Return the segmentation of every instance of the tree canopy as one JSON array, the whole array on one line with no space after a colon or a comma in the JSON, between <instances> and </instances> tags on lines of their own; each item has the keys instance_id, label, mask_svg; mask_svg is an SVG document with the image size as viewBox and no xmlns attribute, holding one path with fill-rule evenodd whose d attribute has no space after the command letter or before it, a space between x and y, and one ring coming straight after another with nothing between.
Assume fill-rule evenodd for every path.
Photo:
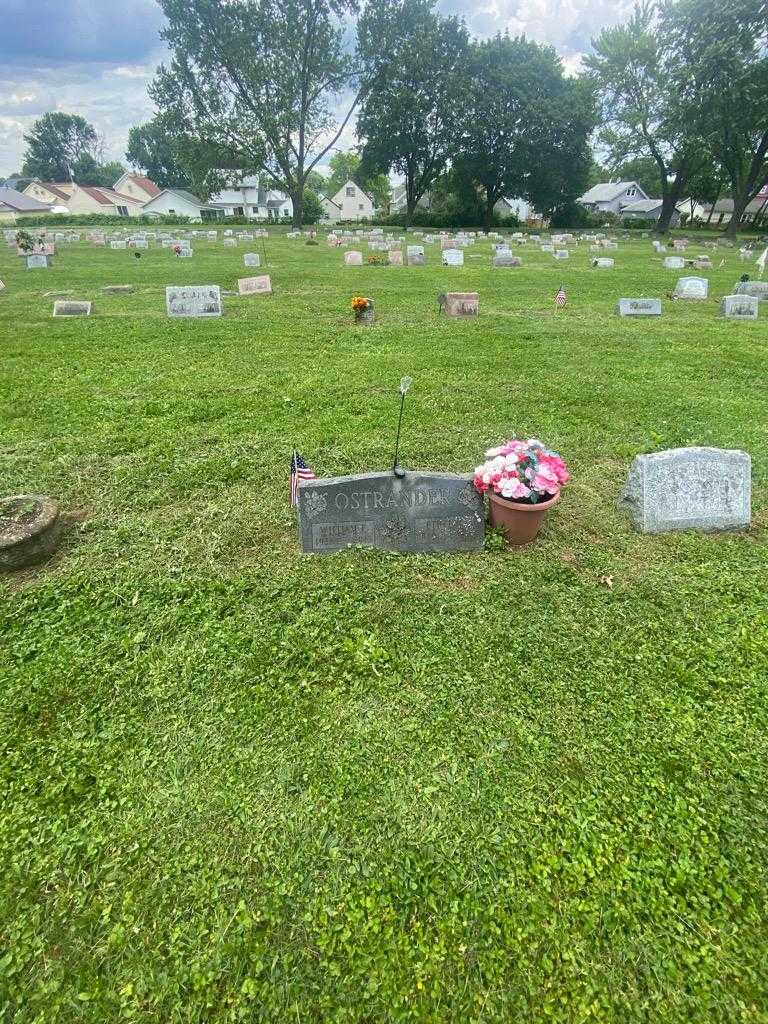
<instances>
[{"instance_id":1,"label":"tree canopy","mask_svg":"<svg viewBox=\"0 0 768 1024\"><path fill-rule=\"evenodd\" d=\"M46 113L36 120L29 133L24 135L27 148L22 171L25 176L38 178L45 181L65 181L74 180L77 164L83 157L90 156L94 164L99 145L99 140L95 128L80 116L56 111Z\"/></svg>"},{"instance_id":2,"label":"tree canopy","mask_svg":"<svg viewBox=\"0 0 768 1024\"><path fill-rule=\"evenodd\" d=\"M354 13L356 0L159 0L168 21L162 35L171 52L170 64L161 67L149 91L159 108L168 113L169 123L178 138L196 138L216 152L222 169L263 173L292 198L295 222L301 224L304 192L310 172L335 144L358 106L362 87L356 55L344 43L345 18ZM337 104L349 89L352 95L340 117L335 116Z\"/></svg>"},{"instance_id":3,"label":"tree canopy","mask_svg":"<svg viewBox=\"0 0 768 1024\"><path fill-rule=\"evenodd\" d=\"M481 189L485 199L485 226L489 228L496 203L506 195L528 199L541 213L550 213L570 203L582 192L589 176L592 159L587 140L594 124L592 96L584 84L564 77L560 61L552 47L540 45L525 38L501 35L473 44L470 55L460 150L455 161L460 173Z\"/></svg>"},{"instance_id":4,"label":"tree canopy","mask_svg":"<svg viewBox=\"0 0 768 1024\"><path fill-rule=\"evenodd\" d=\"M363 168L369 177L378 172L394 171L404 178L408 219L412 216L417 204L456 153L461 129L460 108L468 46L466 28L456 17L440 18L434 11L434 0L388 0L370 7L360 22L360 48L363 59L374 64L378 53L386 51L391 59L389 65L365 94L357 125L358 134L363 144Z\"/></svg>"}]
</instances>

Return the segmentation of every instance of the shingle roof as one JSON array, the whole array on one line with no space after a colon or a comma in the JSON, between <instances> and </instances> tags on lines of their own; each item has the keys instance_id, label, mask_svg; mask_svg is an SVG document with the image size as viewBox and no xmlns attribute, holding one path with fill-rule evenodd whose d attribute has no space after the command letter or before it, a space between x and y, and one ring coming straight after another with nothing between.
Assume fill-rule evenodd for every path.
<instances>
[{"instance_id":1,"label":"shingle roof","mask_svg":"<svg viewBox=\"0 0 768 1024\"><path fill-rule=\"evenodd\" d=\"M51 203L42 203L14 189L6 187L0 187L0 205L19 212L38 212L42 213L50 211L51 207Z\"/></svg>"},{"instance_id":2,"label":"shingle roof","mask_svg":"<svg viewBox=\"0 0 768 1024\"><path fill-rule=\"evenodd\" d=\"M78 186L79 189L87 194L99 204L112 206L129 204L136 205L142 205L140 200L115 192L112 188L91 186Z\"/></svg>"},{"instance_id":3,"label":"shingle roof","mask_svg":"<svg viewBox=\"0 0 768 1024\"><path fill-rule=\"evenodd\" d=\"M615 199L621 194L625 192L633 186L638 187L636 182L630 181L625 182L603 183L595 185L579 198L578 202L583 203L609 202Z\"/></svg>"},{"instance_id":4,"label":"shingle roof","mask_svg":"<svg viewBox=\"0 0 768 1024\"><path fill-rule=\"evenodd\" d=\"M128 174L127 177L129 178L152 198L160 194L162 190L157 184L147 177L133 174Z\"/></svg>"},{"instance_id":5,"label":"shingle roof","mask_svg":"<svg viewBox=\"0 0 768 1024\"><path fill-rule=\"evenodd\" d=\"M40 181L42 182L33 182L60 198L65 200L70 198L70 195L62 189L59 183L46 182Z\"/></svg>"},{"instance_id":6,"label":"shingle roof","mask_svg":"<svg viewBox=\"0 0 768 1024\"><path fill-rule=\"evenodd\" d=\"M635 213L650 212L662 206L662 199L647 199L634 201L626 204L622 204L620 208L620 213L630 212Z\"/></svg>"}]
</instances>

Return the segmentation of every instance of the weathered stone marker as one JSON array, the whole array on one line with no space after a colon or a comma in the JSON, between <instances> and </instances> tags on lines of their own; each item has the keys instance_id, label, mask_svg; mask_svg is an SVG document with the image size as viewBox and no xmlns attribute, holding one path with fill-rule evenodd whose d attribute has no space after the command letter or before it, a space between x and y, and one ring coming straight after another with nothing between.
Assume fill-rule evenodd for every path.
<instances>
[{"instance_id":1,"label":"weathered stone marker","mask_svg":"<svg viewBox=\"0 0 768 1024\"><path fill-rule=\"evenodd\" d=\"M256 268L260 267L260 255L257 253L245 253L243 259L244 257L244 265L247 267L252 267Z\"/></svg>"},{"instance_id":2,"label":"weathered stone marker","mask_svg":"<svg viewBox=\"0 0 768 1024\"><path fill-rule=\"evenodd\" d=\"M521 267L522 265L522 260L518 257L508 252L506 253L498 253L492 258L492 267L512 268Z\"/></svg>"},{"instance_id":3,"label":"weathered stone marker","mask_svg":"<svg viewBox=\"0 0 768 1024\"><path fill-rule=\"evenodd\" d=\"M18 569L41 562L54 551L60 535L59 510L57 503L49 497L38 495L22 495L0 499L0 569Z\"/></svg>"},{"instance_id":4,"label":"weathered stone marker","mask_svg":"<svg viewBox=\"0 0 768 1024\"><path fill-rule=\"evenodd\" d=\"M69 317L90 316L91 312L91 302L84 301L62 300L54 301L53 317Z\"/></svg>"},{"instance_id":5,"label":"weathered stone marker","mask_svg":"<svg viewBox=\"0 0 768 1024\"><path fill-rule=\"evenodd\" d=\"M747 528L751 520L751 458L745 451L700 447L690 447L637 456L633 462L621 500L623 507L629 511L640 532L651 533L693 529L707 531Z\"/></svg>"},{"instance_id":6,"label":"weathered stone marker","mask_svg":"<svg viewBox=\"0 0 768 1024\"><path fill-rule=\"evenodd\" d=\"M756 281L738 282L734 287L733 294L753 296L762 302L768 301L768 282Z\"/></svg>"},{"instance_id":7,"label":"weathered stone marker","mask_svg":"<svg viewBox=\"0 0 768 1024\"><path fill-rule=\"evenodd\" d=\"M299 526L302 552L326 555L358 544L401 553L468 551L480 550L483 544L485 516L482 498L474 489L471 476L409 472L400 478L389 472L305 481L299 487Z\"/></svg>"},{"instance_id":8,"label":"weathered stone marker","mask_svg":"<svg viewBox=\"0 0 768 1024\"><path fill-rule=\"evenodd\" d=\"M403 255L402 250L390 250L388 251L390 265L397 266L403 266Z\"/></svg>"},{"instance_id":9,"label":"weathered stone marker","mask_svg":"<svg viewBox=\"0 0 768 1024\"><path fill-rule=\"evenodd\" d=\"M685 265L685 260L681 257L669 256L664 259L663 264L666 269L684 269Z\"/></svg>"},{"instance_id":10,"label":"weathered stone marker","mask_svg":"<svg viewBox=\"0 0 768 1024\"><path fill-rule=\"evenodd\" d=\"M363 254L359 251L351 250L344 253L344 263L348 266L362 266L363 262Z\"/></svg>"},{"instance_id":11,"label":"weathered stone marker","mask_svg":"<svg viewBox=\"0 0 768 1024\"><path fill-rule=\"evenodd\" d=\"M26 257L26 265L27 269L48 268L51 264L47 255L41 254L33 254Z\"/></svg>"},{"instance_id":12,"label":"weathered stone marker","mask_svg":"<svg viewBox=\"0 0 768 1024\"><path fill-rule=\"evenodd\" d=\"M127 249L127 240L111 240L110 243L110 250L122 250Z\"/></svg>"},{"instance_id":13,"label":"weathered stone marker","mask_svg":"<svg viewBox=\"0 0 768 1024\"><path fill-rule=\"evenodd\" d=\"M105 294L131 294L135 290L133 285L111 285L102 287L102 292Z\"/></svg>"},{"instance_id":14,"label":"weathered stone marker","mask_svg":"<svg viewBox=\"0 0 768 1024\"><path fill-rule=\"evenodd\" d=\"M652 298L642 298L638 299L628 298L620 298L618 304L617 311L620 316L658 316L662 315L661 299Z\"/></svg>"},{"instance_id":15,"label":"weathered stone marker","mask_svg":"<svg viewBox=\"0 0 768 1024\"><path fill-rule=\"evenodd\" d=\"M272 295L271 279L269 275L263 275L249 278L238 279L238 289L240 295Z\"/></svg>"},{"instance_id":16,"label":"weathered stone marker","mask_svg":"<svg viewBox=\"0 0 768 1024\"><path fill-rule=\"evenodd\" d=\"M464 255L463 250L459 249L450 248L442 250L442 264L445 266L464 266Z\"/></svg>"},{"instance_id":17,"label":"weathered stone marker","mask_svg":"<svg viewBox=\"0 0 768 1024\"><path fill-rule=\"evenodd\" d=\"M723 297L720 304L720 315L726 318L744 320L754 320L758 318L759 300L757 296L751 295L736 294Z\"/></svg>"},{"instance_id":18,"label":"weathered stone marker","mask_svg":"<svg viewBox=\"0 0 768 1024\"><path fill-rule=\"evenodd\" d=\"M171 317L187 317L194 318L222 316L222 307L220 290L219 286L209 285L202 286L171 286L166 288L166 301L167 315Z\"/></svg>"},{"instance_id":19,"label":"weathered stone marker","mask_svg":"<svg viewBox=\"0 0 768 1024\"><path fill-rule=\"evenodd\" d=\"M677 282L673 293L675 298L689 300L705 300L708 296L708 280L700 277L680 277Z\"/></svg>"},{"instance_id":20,"label":"weathered stone marker","mask_svg":"<svg viewBox=\"0 0 768 1024\"><path fill-rule=\"evenodd\" d=\"M439 297L439 303L441 308L447 316L456 318L471 317L475 317L479 315L479 293L475 292L469 293L447 293Z\"/></svg>"}]
</instances>

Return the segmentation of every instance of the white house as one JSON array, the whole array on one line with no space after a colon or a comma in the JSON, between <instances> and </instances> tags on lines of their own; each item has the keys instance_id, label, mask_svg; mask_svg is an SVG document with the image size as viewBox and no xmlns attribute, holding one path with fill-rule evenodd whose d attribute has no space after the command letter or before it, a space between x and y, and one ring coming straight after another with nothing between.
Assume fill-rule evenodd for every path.
<instances>
[{"instance_id":1,"label":"white house","mask_svg":"<svg viewBox=\"0 0 768 1024\"><path fill-rule=\"evenodd\" d=\"M145 203L141 212L146 215L151 216L175 215L187 217L193 221L200 221L221 219L224 215L223 210L211 203L204 203L188 191L177 189L163 189L157 196Z\"/></svg>"},{"instance_id":2,"label":"white house","mask_svg":"<svg viewBox=\"0 0 768 1024\"><path fill-rule=\"evenodd\" d=\"M327 196L319 195L320 203L323 209L323 220L332 223L336 223L343 218L342 212L342 208Z\"/></svg>"},{"instance_id":3,"label":"white house","mask_svg":"<svg viewBox=\"0 0 768 1024\"><path fill-rule=\"evenodd\" d=\"M291 199L279 191L261 186L258 175L245 176L241 181L222 190L211 198L210 205L220 209L225 217L229 216L263 220L276 220L293 217L293 208Z\"/></svg>"},{"instance_id":4,"label":"white house","mask_svg":"<svg viewBox=\"0 0 768 1024\"><path fill-rule=\"evenodd\" d=\"M650 198L636 181L625 181L599 184L594 186L577 200L582 205L594 212L603 212L620 213L622 207L637 201L646 200Z\"/></svg>"},{"instance_id":5,"label":"white house","mask_svg":"<svg viewBox=\"0 0 768 1024\"><path fill-rule=\"evenodd\" d=\"M661 199L642 199L627 203L621 206L619 213L622 221L630 223L634 220L649 220L658 221L661 214L663 203ZM681 219L680 207L677 206L672 215L670 226L676 227Z\"/></svg>"},{"instance_id":6,"label":"white house","mask_svg":"<svg viewBox=\"0 0 768 1024\"><path fill-rule=\"evenodd\" d=\"M70 214L91 214L95 213L121 217L138 216L143 213L143 201L121 194L110 188L91 186L83 186L75 184L71 194L66 201L66 206Z\"/></svg>"},{"instance_id":7,"label":"white house","mask_svg":"<svg viewBox=\"0 0 768 1024\"><path fill-rule=\"evenodd\" d=\"M375 205L371 197L366 193L353 180L348 180L342 188L334 195L329 197L334 206L340 210L340 214L335 218L339 220L360 220L370 218L374 215Z\"/></svg>"},{"instance_id":8,"label":"white house","mask_svg":"<svg viewBox=\"0 0 768 1024\"><path fill-rule=\"evenodd\" d=\"M162 189L148 177L132 173L126 172L114 183L113 190L118 193L128 196L144 204L159 195Z\"/></svg>"}]
</instances>

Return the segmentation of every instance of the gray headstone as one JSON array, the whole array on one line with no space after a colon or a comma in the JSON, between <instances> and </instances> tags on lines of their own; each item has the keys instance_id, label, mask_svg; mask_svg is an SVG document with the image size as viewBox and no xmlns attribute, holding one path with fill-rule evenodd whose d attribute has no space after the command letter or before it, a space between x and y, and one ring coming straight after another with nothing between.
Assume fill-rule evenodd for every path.
<instances>
[{"instance_id":1,"label":"gray headstone","mask_svg":"<svg viewBox=\"0 0 768 1024\"><path fill-rule=\"evenodd\" d=\"M245 253L243 259L244 257L244 265L247 267L253 267L257 268L260 267L260 255L257 253Z\"/></svg>"},{"instance_id":2,"label":"gray headstone","mask_svg":"<svg viewBox=\"0 0 768 1024\"><path fill-rule=\"evenodd\" d=\"M724 318L753 320L758 318L758 314L759 300L757 296L738 294L723 297L720 304L720 313Z\"/></svg>"},{"instance_id":3,"label":"gray headstone","mask_svg":"<svg viewBox=\"0 0 768 1024\"><path fill-rule=\"evenodd\" d=\"M419 253L414 252L407 255L407 261L409 266L423 266L427 263L423 252Z\"/></svg>"},{"instance_id":4,"label":"gray headstone","mask_svg":"<svg viewBox=\"0 0 768 1024\"><path fill-rule=\"evenodd\" d=\"M733 293L740 295L747 295L756 297L759 301L763 302L768 301L768 282L756 281L749 281L745 282L740 282L734 286Z\"/></svg>"},{"instance_id":5,"label":"gray headstone","mask_svg":"<svg viewBox=\"0 0 768 1024\"><path fill-rule=\"evenodd\" d=\"M641 532L650 533L694 529L708 531L746 528L751 522L751 458L745 451L700 447L690 447L637 456L633 462L622 498L622 504L630 512L636 526Z\"/></svg>"},{"instance_id":6,"label":"gray headstone","mask_svg":"<svg viewBox=\"0 0 768 1024\"><path fill-rule=\"evenodd\" d=\"M130 294L134 292L134 285L112 285L102 287L102 292L105 294Z\"/></svg>"},{"instance_id":7,"label":"gray headstone","mask_svg":"<svg viewBox=\"0 0 768 1024\"><path fill-rule=\"evenodd\" d=\"M617 311L620 316L660 316L662 313L661 300L654 298L642 298L638 299L628 298L623 298L618 301Z\"/></svg>"},{"instance_id":8,"label":"gray headstone","mask_svg":"<svg viewBox=\"0 0 768 1024\"><path fill-rule=\"evenodd\" d=\"M167 315L171 317L189 317L193 318L220 317L222 313L221 295L219 286L209 285L202 286L172 286L166 288L166 299Z\"/></svg>"},{"instance_id":9,"label":"gray headstone","mask_svg":"<svg viewBox=\"0 0 768 1024\"><path fill-rule=\"evenodd\" d=\"M299 486L299 525L302 551L306 553L327 554L358 544L401 553L476 551L483 547L485 514L482 497L474 490L471 476L409 472L401 479L390 472L305 481Z\"/></svg>"},{"instance_id":10,"label":"gray headstone","mask_svg":"<svg viewBox=\"0 0 768 1024\"><path fill-rule=\"evenodd\" d=\"M53 317L67 317L90 316L91 312L91 302L84 301L62 300L54 302Z\"/></svg>"},{"instance_id":11,"label":"gray headstone","mask_svg":"<svg viewBox=\"0 0 768 1024\"><path fill-rule=\"evenodd\" d=\"M705 300L708 296L708 280L700 277L680 277L677 282L673 293L676 299Z\"/></svg>"},{"instance_id":12,"label":"gray headstone","mask_svg":"<svg viewBox=\"0 0 768 1024\"><path fill-rule=\"evenodd\" d=\"M493 267L522 267L522 260L518 257L509 253L497 253L492 260Z\"/></svg>"},{"instance_id":13,"label":"gray headstone","mask_svg":"<svg viewBox=\"0 0 768 1024\"><path fill-rule=\"evenodd\" d=\"M344 257L344 263L348 266L362 266L363 260L363 256L362 252L354 250L345 252Z\"/></svg>"},{"instance_id":14,"label":"gray headstone","mask_svg":"<svg viewBox=\"0 0 768 1024\"><path fill-rule=\"evenodd\" d=\"M450 248L442 251L442 264L445 266L464 266L464 252L460 249Z\"/></svg>"},{"instance_id":15,"label":"gray headstone","mask_svg":"<svg viewBox=\"0 0 768 1024\"><path fill-rule=\"evenodd\" d=\"M34 254L26 256L26 265L27 269L48 268L50 265L48 256L39 254Z\"/></svg>"},{"instance_id":16,"label":"gray headstone","mask_svg":"<svg viewBox=\"0 0 768 1024\"><path fill-rule=\"evenodd\" d=\"M123 240L111 240L110 243L110 249L115 250L122 250L127 248L127 241Z\"/></svg>"},{"instance_id":17,"label":"gray headstone","mask_svg":"<svg viewBox=\"0 0 768 1024\"><path fill-rule=\"evenodd\" d=\"M663 262L665 269L683 269L685 266L685 260L681 257L670 256L665 258Z\"/></svg>"}]
</instances>

